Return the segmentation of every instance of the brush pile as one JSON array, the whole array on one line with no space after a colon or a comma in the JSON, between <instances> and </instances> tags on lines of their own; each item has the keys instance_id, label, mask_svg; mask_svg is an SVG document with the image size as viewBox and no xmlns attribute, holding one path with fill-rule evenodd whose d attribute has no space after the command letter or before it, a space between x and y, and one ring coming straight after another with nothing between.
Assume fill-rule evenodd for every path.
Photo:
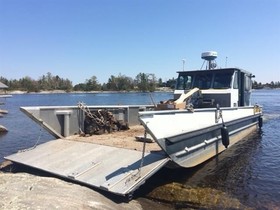
<instances>
[{"instance_id":1,"label":"brush pile","mask_svg":"<svg viewBox=\"0 0 280 210\"><path fill-rule=\"evenodd\" d=\"M80 103L78 105L81 110L84 111L85 115L84 126L84 133L87 135L98 135L106 133L110 133L116 131L124 130L128 130L129 128L128 124L122 120L116 120L113 113L106 109L90 110L85 105Z\"/></svg>"}]
</instances>

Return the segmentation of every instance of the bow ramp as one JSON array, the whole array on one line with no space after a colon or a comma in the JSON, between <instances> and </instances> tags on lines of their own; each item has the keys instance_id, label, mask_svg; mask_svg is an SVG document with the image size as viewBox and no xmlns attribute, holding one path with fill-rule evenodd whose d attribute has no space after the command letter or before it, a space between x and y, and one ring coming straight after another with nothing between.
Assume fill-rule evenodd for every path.
<instances>
[{"instance_id":1,"label":"bow ramp","mask_svg":"<svg viewBox=\"0 0 280 210\"><path fill-rule=\"evenodd\" d=\"M145 152L102 145L84 142L62 139L58 139L39 145L33 149L21 152L5 157L5 159L18 163L33 167L67 179L72 180L116 194L125 196L130 195L151 176L166 164L169 160L166 155L160 152Z\"/></svg>"}]
</instances>

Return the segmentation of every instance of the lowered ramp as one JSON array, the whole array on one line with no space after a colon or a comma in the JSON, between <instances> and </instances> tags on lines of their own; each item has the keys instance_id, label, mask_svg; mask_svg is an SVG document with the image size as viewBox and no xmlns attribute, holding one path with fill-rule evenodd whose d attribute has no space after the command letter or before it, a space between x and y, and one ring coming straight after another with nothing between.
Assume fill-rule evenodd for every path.
<instances>
[{"instance_id":1,"label":"lowered ramp","mask_svg":"<svg viewBox=\"0 0 280 210\"><path fill-rule=\"evenodd\" d=\"M58 139L39 145L33 149L17 153L4 158L16 163L22 164L48 172L70 180L72 180L116 194L125 196L131 194L151 176L166 164L170 159L163 154L164 153L156 152L143 153L140 151L131 150L83 142L62 139Z\"/></svg>"}]
</instances>

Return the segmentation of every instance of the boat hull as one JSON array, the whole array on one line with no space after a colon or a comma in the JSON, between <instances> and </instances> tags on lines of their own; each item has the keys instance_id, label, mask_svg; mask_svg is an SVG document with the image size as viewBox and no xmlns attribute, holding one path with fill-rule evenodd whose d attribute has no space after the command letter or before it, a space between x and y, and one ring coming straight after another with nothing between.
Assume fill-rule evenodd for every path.
<instances>
[{"instance_id":1,"label":"boat hull","mask_svg":"<svg viewBox=\"0 0 280 210\"><path fill-rule=\"evenodd\" d=\"M174 165L187 168L196 166L220 153L237 142L241 140L246 136L259 127L259 120L261 117L261 110L255 111L254 107L249 108L243 108L239 109L235 108L228 108L222 111L222 119L217 121L217 110L213 109L196 110L192 112L173 110L174 111L151 112L140 113L139 116L141 122L159 145L168 155ZM229 139L229 145L225 145L222 135L222 128L227 132ZM165 125L164 129L159 130L157 126L164 127L163 125ZM169 115L169 121L163 121L167 119Z\"/></svg>"},{"instance_id":2,"label":"boat hull","mask_svg":"<svg viewBox=\"0 0 280 210\"><path fill-rule=\"evenodd\" d=\"M196 166L221 153L222 152L227 149L222 143L222 141L220 137L219 139L213 143L209 145L205 144L199 148L194 151L186 151L185 149L182 155L182 150L177 153L170 155L171 158L176 167L178 166L182 167L189 168ZM229 147L240 141L246 137L248 135L257 129L258 125L253 125L244 130L240 131L236 134L230 135L230 142Z\"/></svg>"}]
</instances>

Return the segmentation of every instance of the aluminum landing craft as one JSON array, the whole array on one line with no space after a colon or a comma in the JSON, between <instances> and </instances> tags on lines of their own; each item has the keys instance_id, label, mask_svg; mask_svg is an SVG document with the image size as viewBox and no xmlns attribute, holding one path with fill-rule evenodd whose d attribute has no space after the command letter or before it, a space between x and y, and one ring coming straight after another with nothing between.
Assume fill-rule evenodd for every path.
<instances>
[{"instance_id":1,"label":"aluminum landing craft","mask_svg":"<svg viewBox=\"0 0 280 210\"><path fill-rule=\"evenodd\" d=\"M37 123L58 139L39 146L32 150L6 157L6 159L33 167L73 180L80 182L120 195L129 195L134 191L159 169L168 163L182 167L193 167L217 155L249 134L262 126L262 107L256 104L251 105L252 80L254 76L250 72L237 68L227 68L213 69L217 66L214 61L217 56L217 52L207 52L202 54L202 58L208 61L208 70L179 71L173 99L164 101L156 105L104 106L85 106L81 103L77 106L21 107L21 110ZM101 130L105 130L111 122L126 123L130 126L141 125L143 133L150 135L158 149L154 150L146 143L142 143L142 149L130 145L132 141L126 132L123 137L106 136L100 141L96 141L96 136L83 141L76 141L70 137L81 133L91 134L88 128L93 127L93 133L101 125ZM101 124L99 119L95 116L103 116Z\"/></svg>"}]
</instances>

